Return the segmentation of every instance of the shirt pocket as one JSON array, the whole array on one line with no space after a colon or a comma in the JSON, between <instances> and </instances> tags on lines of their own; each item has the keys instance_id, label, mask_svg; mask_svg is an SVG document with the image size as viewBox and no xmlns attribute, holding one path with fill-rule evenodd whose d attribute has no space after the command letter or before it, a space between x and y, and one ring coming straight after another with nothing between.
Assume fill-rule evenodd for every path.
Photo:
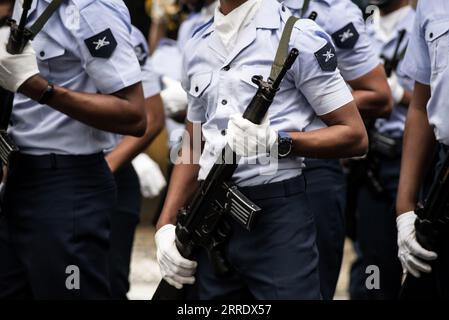
<instances>
[{"instance_id":1,"label":"shirt pocket","mask_svg":"<svg viewBox=\"0 0 449 320\"><path fill-rule=\"evenodd\" d=\"M242 68L242 72L240 77L241 87L244 90L252 90L251 87L258 89L258 85L252 81L253 77L256 76L262 76L265 81L266 81L269 75L270 69L269 67L265 67L261 66L253 67L246 66Z\"/></svg>"},{"instance_id":2,"label":"shirt pocket","mask_svg":"<svg viewBox=\"0 0 449 320\"><path fill-rule=\"evenodd\" d=\"M65 49L57 43L51 39L46 37L38 37L33 43L33 47L35 51L38 62L39 69L42 75L49 80L53 81L57 80L57 69L59 69L61 65L65 66L66 65L61 59L65 53Z\"/></svg>"},{"instance_id":3,"label":"shirt pocket","mask_svg":"<svg viewBox=\"0 0 449 320\"><path fill-rule=\"evenodd\" d=\"M195 74L191 77L190 84L189 94L194 98L198 98L202 97L208 87L210 86L212 78L212 72L202 72L204 73L199 73Z\"/></svg>"},{"instance_id":4,"label":"shirt pocket","mask_svg":"<svg viewBox=\"0 0 449 320\"><path fill-rule=\"evenodd\" d=\"M440 21L431 22L426 29L425 34L425 39L428 45L431 63L432 75L436 75L442 71L447 67L449 58L449 20L438 20Z\"/></svg>"}]
</instances>

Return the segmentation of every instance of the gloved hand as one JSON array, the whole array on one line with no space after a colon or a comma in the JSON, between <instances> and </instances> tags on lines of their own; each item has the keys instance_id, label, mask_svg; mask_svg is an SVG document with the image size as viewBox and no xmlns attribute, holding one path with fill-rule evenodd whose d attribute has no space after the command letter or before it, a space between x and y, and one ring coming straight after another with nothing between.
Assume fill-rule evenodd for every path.
<instances>
[{"instance_id":1,"label":"gloved hand","mask_svg":"<svg viewBox=\"0 0 449 320\"><path fill-rule=\"evenodd\" d=\"M398 232L398 243L399 251L398 255L402 265L404 272L407 271L414 276L418 278L420 277L420 272L431 273L431 266L424 261L431 261L437 259L437 253L425 249L416 241L415 221L418 216L412 211L399 215L396 220Z\"/></svg>"},{"instance_id":2,"label":"gloved hand","mask_svg":"<svg viewBox=\"0 0 449 320\"><path fill-rule=\"evenodd\" d=\"M392 94L395 104L399 104L402 100L404 96L405 90L399 83L397 76L394 72L388 79L388 81Z\"/></svg>"},{"instance_id":3,"label":"gloved hand","mask_svg":"<svg viewBox=\"0 0 449 320\"><path fill-rule=\"evenodd\" d=\"M152 198L158 196L167 184L165 179L159 167L147 154L141 153L137 157L133 159L132 164L138 176L140 184L142 196L146 198Z\"/></svg>"},{"instance_id":4,"label":"gloved hand","mask_svg":"<svg viewBox=\"0 0 449 320\"><path fill-rule=\"evenodd\" d=\"M188 102L187 99L187 94L182 87L179 81L174 80L167 77L163 77L162 81L166 88L160 94L162 99L167 116L171 116L182 111L186 110Z\"/></svg>"},{"instance_id":5,"label":"gloved hand","mask_svg":"<svg viewBox=\"0 0 449 320\"><path fill-rule=\"evenodd\" d=\"M196 270L197 264L195 261L188 260L181 256L175 244L175 226L171 224L167 224L160 228L155 235L155 239L157 250L157 260L161 270L162 276L168 283L178 289L182 288L184 284L193 284L195 281L194 275Z\"/></svg>"},{"instance_id":6,"label":"gloved hand","mask_svg":"<svg viewBox=\"0 0 449 320\"><path fill-rule=\"evenodd\" d=\"M260 125L255 124L244 118L239 114L234 114L229 119L226 139L232 150L239 156L244 157L254 156L263 153L269 152L273 146L277 141L278 136L276 131L271 128L269 119L266 116Z\"/></svg>"},{"instance_id":7,"label":"gloved hand","mask_svg":"<svg viewBox=\"0 0 449 320\"><path fill-rule=\"evenodd\" d=\"M33 76L39 73L35 53L29 42L26 46L22 54L12 55L5 51L9 36L9 28L0 28L0 86L9 91L13 92L17 92L18 88L27 80Z\"/></svg>"}]
</instances>

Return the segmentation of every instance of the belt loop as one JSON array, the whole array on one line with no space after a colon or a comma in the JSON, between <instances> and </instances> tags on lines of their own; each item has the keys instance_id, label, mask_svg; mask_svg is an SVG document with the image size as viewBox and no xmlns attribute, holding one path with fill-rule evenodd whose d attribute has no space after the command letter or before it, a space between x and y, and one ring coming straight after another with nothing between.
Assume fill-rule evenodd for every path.
<instances>
[{"instance_id":1,"label":"belt loop","mask_svg":"<svg viewBox=\"0 0 449 320\"><path fill-rule=\"evenodd\" d=\"M51 156L50 157L51 169L57 169L58 165L57 167L57 159L55 154L53 153L49 155Z\"/></svg>"}]
</instances>

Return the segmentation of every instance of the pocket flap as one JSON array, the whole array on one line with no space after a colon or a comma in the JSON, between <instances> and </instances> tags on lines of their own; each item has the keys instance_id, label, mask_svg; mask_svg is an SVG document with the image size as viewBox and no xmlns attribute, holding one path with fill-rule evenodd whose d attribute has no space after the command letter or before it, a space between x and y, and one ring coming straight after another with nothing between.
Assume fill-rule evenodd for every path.
<instances>
[{"instance_id":1,"label":"pocket flap","mask_svg":"<svg viewBox=\"0 0 449 320\"><path fill-rule=\"evenodd\" d=\"M57 43L52 40L52 39L40 36L40 37L35 38L37 39L33 41L33 47L36 53L37 60L38 59L42 61L48 60L56 57L64 55L65 51L65 49Z\"/></svg>"},{"instance_id":2,"label":"pocket flap","mask_svg":"<svg viewBox=\"0 0 449 320\"><path fill-rule=\"evenodd\" d=\"M449 31L449 21L447 20L439 20L441 21L436 21L428 24L430 25L426 28L425 36L425 40L428 41L433 41L437 39Z\"/></svg>"},{"instance_id":3,"label":"pocket flap","mask_svg":"<svg viewBox=\"0 0 449 320\"><path fill-rule=\"evenodd\" d=\"M195 97L199 97L209 86L211 82L212 78L212 72L206 72L204 73L196 74L191 77L189 94Z\"/></svg>"}]
</instances>

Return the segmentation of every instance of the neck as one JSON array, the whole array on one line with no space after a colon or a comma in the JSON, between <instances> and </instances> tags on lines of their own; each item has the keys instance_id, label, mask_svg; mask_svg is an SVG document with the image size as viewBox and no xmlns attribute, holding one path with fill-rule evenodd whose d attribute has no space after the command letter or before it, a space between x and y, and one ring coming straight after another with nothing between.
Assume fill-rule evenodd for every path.
<instances>
[{"instance_id":1,"label":"neck","mask_svg":"<svg viewBox=\"0 0 449 320\"><path fill-rule=\"evenodd\" d=\"M390 4L386 6L381 8L380 12L381 16L383 16L387 15L404 7L408 5L409 1L407 0L400 0L398 1L394 1Z\"/></svg>"},{"instance_id":2,"label":"neck","mask_svg":"<svg viewBox=\"0 0 449 320\"><path fill-rule=\"evenodd\" d=\"M220 11L223 15L227 15L228 14L233 10L241 5L247 1L248 0L220 0Z\"/></svg>"}]
</instances>

